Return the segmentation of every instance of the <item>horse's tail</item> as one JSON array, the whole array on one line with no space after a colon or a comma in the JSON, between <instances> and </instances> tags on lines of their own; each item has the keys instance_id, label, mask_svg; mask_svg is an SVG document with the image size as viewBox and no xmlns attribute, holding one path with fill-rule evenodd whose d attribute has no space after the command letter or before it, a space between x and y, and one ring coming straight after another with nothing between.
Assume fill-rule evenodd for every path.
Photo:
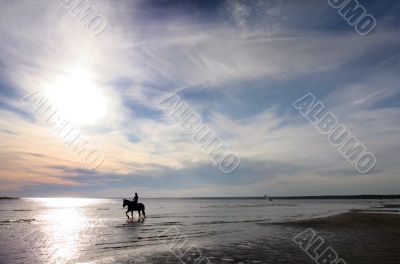
<instances>
[{"instance_id":1,"label":"horse's tail","mask_svg":"<svg viewBox=\"0 0 400 264\"><path fill-rule=\"evenodd\" d=\"M145 207L143 203L143 206L142 211L144 217L145 215Z\"/></svg>"}]
</instances>

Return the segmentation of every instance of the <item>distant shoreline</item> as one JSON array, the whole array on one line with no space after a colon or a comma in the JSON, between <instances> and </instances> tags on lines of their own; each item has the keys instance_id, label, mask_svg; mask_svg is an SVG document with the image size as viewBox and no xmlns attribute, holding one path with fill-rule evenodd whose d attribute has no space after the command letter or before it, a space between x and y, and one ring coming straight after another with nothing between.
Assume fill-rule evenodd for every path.
<instances>
[{"instance_id":1,"label":"distant shoreline","mask_svg":"<svg viewBox=\"0 0 400 264\"><path fill-rule=\"evenodd\" d=\"M19 197L0 197L0 200L12 200L19 199Z\"/></svg>"},{"instance_id":2,"label":"distant shoreline","mask_svg":"<svg viewBox=\"0 0 400 264\"><path fill-rule=\"evenodd\" d=\"M249 197L142 197L141 199L177 199L212 200L268 200L268 198L274 200L334 200L347 199L345 200L354 199L400 199L400 194L390 195L330 195L308 196L278 196L256 197L257 196ZM87 199L126 199L123 197L22 197L23 198L73 198L80 199L78 198ZM0 197L0 200L8 200L21 199L21 197L5 197Z\"/></svg>"},{"instance_id":3,"label":"distant shoreline","mask_svg":"<svg viewBox=\"0 0 400 264\"><path fill-rule=\"evenodd\" d=\"M270 197L270 198L279 200L280 199L286 199L284 200L291 199L400 199L400 195L322 195L320 196L284 196Z\"/></svg>"},{"instance_id":4,"label":"distant shoreline","mask_svg":"<svg viewBox=\"0 0 400 264\"><path fill-rule=\"evenodd\" d=\"M331 195L309 196L267 196L274 200L310 200L333 199L400 199L400 194L396 195ZM146 198L149 199L217 199L224 200L222 199L230 200L237 199L260 200L265 200L267 197L171 197L169 198Z\"/></svg>"}]
</instances>

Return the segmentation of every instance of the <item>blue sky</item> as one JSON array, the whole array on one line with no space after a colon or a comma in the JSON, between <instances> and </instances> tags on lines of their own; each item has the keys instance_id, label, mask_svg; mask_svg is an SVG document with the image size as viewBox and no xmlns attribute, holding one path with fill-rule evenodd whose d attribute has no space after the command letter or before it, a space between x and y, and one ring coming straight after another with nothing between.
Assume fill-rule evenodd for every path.
<instances>
[{"instance_id":1,"label":"blue sky","mask_svg":"<svg viewBox=\"0 0 400 264\"><path fill-rule=\"evenodd\" d=\"M144 197L291 195L397 193L400 186L399 168L400 94L399 80L400 66L400 1L359 1L377 21L376 27L368 36L361 36L325 1L92 1L90 3L107 19L108 25L104 32L95 37L71 14L56 1L9 1L0 3L0 140L0 195L35 196L81 196L112 197L131 196L135 191ZM376 166L369 174L360 174L292 105L292 101L312 92L377 158ZM224 174L191 138L158 107L158 101L175 91L241 159L240 167L233 174ZM88 170L70 149L22 103L20 99L35 91L54 97L49 101L66 108L71 120L87 138L101 147L104 163L94 171ZM84 85L72 77L77 72L85 77Z\"/></svg>"}]
</instances>

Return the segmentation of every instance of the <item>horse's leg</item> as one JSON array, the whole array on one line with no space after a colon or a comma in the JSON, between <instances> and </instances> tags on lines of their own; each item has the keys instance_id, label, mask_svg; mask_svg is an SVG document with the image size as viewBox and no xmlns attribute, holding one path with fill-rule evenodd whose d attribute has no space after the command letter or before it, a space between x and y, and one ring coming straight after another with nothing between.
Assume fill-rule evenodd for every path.
<instances>
[{"instance_id":1,"label":"horse's leg","mask_svg":"<svg viewBox=\"0 0 400 264\"><path fill-rule=\"evenodd\" d=\"M138 210L138 217L140 218L141 217L140 212L140 210Z\"/></svg>"},{"instance_id":2,"label":"horse's leg","mask_svg":"<svg viewBox=\"0 0 400 264\"><path fill-rule=\"evenodd\" d=\"M128 217L129 220L129 214L128 216L129 208L126 212L126 216Z\"/></svg>"},{"instance_id":3,"label":"horse's leg","mask_svg":"<svg viewBox=\"0 0 400 264\"><path fill-rule=\"evenodd\" d=\"M131 217L133 220L133 209L131 212Z\"/></svg>"},{"instance_id":4,"label":"horse's leg","mask_svg":"<svg viewBox=\"0 0 400 264\"><path fill-rule=\"evenodd\" d=\"M145 212L143 208L142 213L145 218Z\"/></svg>"}]
</instances>

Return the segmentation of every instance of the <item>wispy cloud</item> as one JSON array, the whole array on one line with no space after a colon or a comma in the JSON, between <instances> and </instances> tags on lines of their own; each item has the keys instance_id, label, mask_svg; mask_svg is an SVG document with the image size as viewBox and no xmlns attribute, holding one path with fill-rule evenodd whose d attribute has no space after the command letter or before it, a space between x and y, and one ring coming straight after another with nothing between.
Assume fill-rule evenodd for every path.
<instances>
[{"instance_id":1,"label":"wispy cloud","mask_svg":"<svg viewBox=\"0 0 400 264\"><path fill-rule=\"evenodd\" d=\"M109 21L107 31L96 37L90 34L64 9L56 2L38 1L16 1L0 4L0 110L1 166L0 170L1 192L23 195L47 194L52 195L67 194L109 196L127 195L135 188L150 196L246 195L269 192L276 194L395 192L400 180L395 176L399 166L396 158L400 151L399 140L400 91L398 85L399 59L399 39L395 11L377 12L378 27L374 33L365 37L355 34L328 5L319 1L307 1L303 4L280 1L228 1L212 9L200 3L189 5L183 3L167 4L145 1L90 1ZM20 99L33 91L52 86L55 78L74 68L90 69L94 82L107 99L107 113L99 123L79 127L90 138L101 145L105 155L104 164L95 172L80 170L81 164L59 139L21 104ZM357 176L346 161L316 131L291 109L291 101L310 91L315 92L334 114L376 154L378 160L376 169L368 175ZM220 174L217 168L183 131L157 108L160 98L173 91L182 96L210 127L220 135L243 160L239 170L229 177ZM92 107L89 99L86 107Z\"/></svg>"}]
</instances>

